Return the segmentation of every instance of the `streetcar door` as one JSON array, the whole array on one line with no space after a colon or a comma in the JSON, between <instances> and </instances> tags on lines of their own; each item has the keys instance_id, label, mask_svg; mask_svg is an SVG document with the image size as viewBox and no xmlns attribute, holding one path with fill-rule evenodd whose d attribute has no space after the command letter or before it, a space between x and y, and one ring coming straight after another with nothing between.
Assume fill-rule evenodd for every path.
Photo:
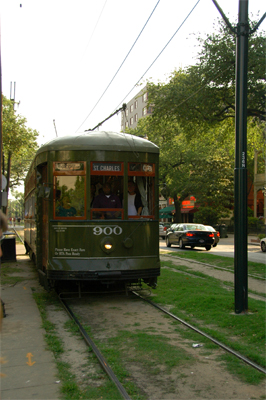
<instances>
[{"instance_id":1,"label":"streetcar door","mask_svg":"<svg viewBox=\"0 0 266 400\"><path fill-rule=\"evenodd\" d=\"M47 267L48 257L48 211L49 203L48 199L44 197L42 197L42 217L41 236L42 256L42 267L46 268ZM41 172L42 178L42 182L46 183L48 178L47 177L47 164L43 166L42 167Z\"/></svg>"}]
</instances>

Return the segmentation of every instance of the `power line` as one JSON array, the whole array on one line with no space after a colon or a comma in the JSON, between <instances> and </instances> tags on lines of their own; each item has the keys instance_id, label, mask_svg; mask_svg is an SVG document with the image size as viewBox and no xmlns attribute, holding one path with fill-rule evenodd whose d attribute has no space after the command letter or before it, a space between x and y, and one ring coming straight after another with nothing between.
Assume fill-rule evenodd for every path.
<instances>
[{"instance_id":1,"label":"power line","mask_svg":"<svg viewBox=\"0 0 266 400\"><path fill-rule=\"evenodd\" d=\"M141 80L146 74L154 64L166 48L172 40L177 33L181 28L186 21L194 10L200 1L201 0L198 0L194 6L186 17L178 28L167 43L166 44L154 60L150 65L146 71L145 71L141 77L136 83L130 91L119 104L116 108L117 109L121 103L123 103L125 100L138 84Z\"/></svg>"},{"instance_id":2,"label":"power line","mask_svg":"<svg viewBox=\"0 0 266 400\"><path fill-rule=\"evenodd\" d=\"M97 27L100 20L102 14L106 5L107 1L108 0L106 0L101 11L97 21L94 27L93 31L87 44L85 48L84 53L85 53L91 41L95 31Z\"/></svg>"},{"instance_id":3,"label":"power line","mask_svg":"<svg viewBox=\"0 0 266 400\"><path fill-rule=\"evenodd\" d=\"M145 23L139 34L135 40L129 51L123 61L115 74L106 88L95 105L82 123L78 128L76 131L77 132L80 128L82 126L92 113L108 89L118 73L128 57L138 40L145 28L154 12L158 5L160 1L161 0L158 0L154 8L149 17Z\"/></svg>"}]
</instances>

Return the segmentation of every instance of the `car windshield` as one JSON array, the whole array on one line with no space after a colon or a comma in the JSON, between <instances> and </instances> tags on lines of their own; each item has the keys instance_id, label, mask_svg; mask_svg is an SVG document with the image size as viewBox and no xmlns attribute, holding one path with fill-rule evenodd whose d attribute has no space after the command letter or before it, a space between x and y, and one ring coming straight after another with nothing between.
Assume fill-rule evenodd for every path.
<instances>
[{"instance_id":1,"label":"car windshield","mask_svg":"<svg viewBox=\"0 0 266 400\"><path fill-rule=\"evenodd\" d=\"M215 230L213 227L209 226L205 226L205 228L207 231L211 231L214 232Z\"/></svg>"}]
</instances>

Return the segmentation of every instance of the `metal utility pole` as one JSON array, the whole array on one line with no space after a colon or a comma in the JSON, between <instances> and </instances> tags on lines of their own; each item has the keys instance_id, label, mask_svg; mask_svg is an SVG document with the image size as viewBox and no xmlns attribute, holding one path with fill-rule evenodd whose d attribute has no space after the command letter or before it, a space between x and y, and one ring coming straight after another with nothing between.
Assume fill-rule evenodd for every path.
<instances>
[{"instance_id":1,"label":"metal utility pole","mask_svg":"<svg viewBox=\"0 0 266 400\"><path fill-rule=\"evenodd\" d=\"M248 59L248 36L255 31L266 16L266 13L252 31L250 31L248 17L248 0L239 0L239 14L237 27L233 28L229 21L215 0L213 2L219 11L230 30L236 34L236 66L235 119L235 164L234 187L235 192L234 197L234 209L235 231L234 237L235 241L235 255L234 259L235 275L235 314L247 313L248 307L248 289L247 266L248 262L247 239L247 170L246 162L247 158L247 81Z\"/></svg>"},{"instance_id":2,"label":"metal utility pole","mask_svg":"<svg viewBox=\"0 0 266 400\"><path fill-rule=\"evenodd\" d=\"M248 309L248 262L247 237L248 233L247 226L247 168L246 164L247 156L247 89L248 43L249 28L248 15L248 0L239 0L239 16L237 28L236 57L236 103L235 126L235 180L234 184L235 194L234 210L235 232L235 256L234 260L235 282L235 313L246 313Z\"/></svg>"},{"instance_id":3,"label":"metal utility pole","mask_svg":"<svg viewBox=\"0 0 266 400\"><path fill-rule=\"evenodd\" d=\"M13 103L13 110L15 110L15 96L16 86L16 82L14 82L14 93L12 98L12 81L10 84L10 99Z\"/></svg>"}]
</instances>

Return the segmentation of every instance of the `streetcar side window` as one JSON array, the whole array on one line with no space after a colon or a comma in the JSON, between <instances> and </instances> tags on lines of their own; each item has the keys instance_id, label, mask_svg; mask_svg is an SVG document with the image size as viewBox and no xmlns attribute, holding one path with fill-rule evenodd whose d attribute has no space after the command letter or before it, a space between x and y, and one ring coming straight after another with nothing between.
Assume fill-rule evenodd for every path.
<instances>
[{"instance_id":1,"label":"streetcar side window","mask_svg":"<svg viewBox=\"0 0 266 400\"><path fill-rule=\"evenodd\" d=\"M27 198L25 202L25 217L26 219L30 218L35 218L35 191L33 191Z\"/></svg>"},{"instance_id":2,"label":"streetcar side window","mask_svg":"<svg viewBox=\"0 0 266 400\"><path fill-rule=\"evenodd\" d=\"M85 170L84 163L54 163L54 218L66 218L68 219L85 218L85 189L86 185L85 178Z\"/></svg>"}]
</instances>

